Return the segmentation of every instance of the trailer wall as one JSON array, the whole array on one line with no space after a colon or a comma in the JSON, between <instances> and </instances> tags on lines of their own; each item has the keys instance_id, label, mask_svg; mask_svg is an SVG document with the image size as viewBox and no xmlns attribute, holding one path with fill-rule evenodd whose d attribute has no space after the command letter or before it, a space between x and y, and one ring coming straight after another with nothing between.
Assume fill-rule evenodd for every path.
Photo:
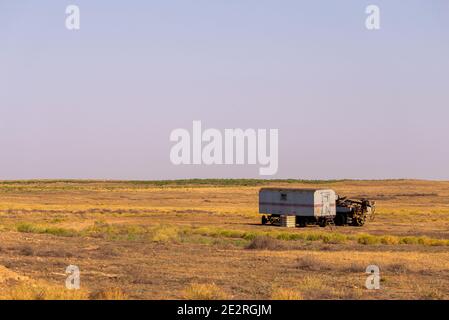
<instances>
[{"instance_id":1,"label":"trailer wall","mask_svg":"<svg viewBox=\"0 0 449 320\"><path fill-rule=\"evenodd\" d=\"M262 188L259 193L259 212L265 214L285 215L308 216L335 216L335 207L336 195L334 191L329 189L288 189Z\"/></svg>"}]
</instances>

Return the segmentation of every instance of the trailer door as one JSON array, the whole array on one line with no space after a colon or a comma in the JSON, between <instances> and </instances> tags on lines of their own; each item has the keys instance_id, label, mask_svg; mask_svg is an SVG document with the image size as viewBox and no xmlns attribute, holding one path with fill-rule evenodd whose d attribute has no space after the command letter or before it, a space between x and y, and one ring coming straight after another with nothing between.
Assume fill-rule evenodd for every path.
<instances>
[{"instance_id":1,"label":"trailer door","mask_svg":"<svg viewBox=\"0 0 449 320\"><path fill-rule=\"evenodd\" d=\"M321 214L322 216L326 216L330 215L330 196L329 192L323 192L322 194L321 192L322 202L322 209Z\"/></svg>"}]
</instances>

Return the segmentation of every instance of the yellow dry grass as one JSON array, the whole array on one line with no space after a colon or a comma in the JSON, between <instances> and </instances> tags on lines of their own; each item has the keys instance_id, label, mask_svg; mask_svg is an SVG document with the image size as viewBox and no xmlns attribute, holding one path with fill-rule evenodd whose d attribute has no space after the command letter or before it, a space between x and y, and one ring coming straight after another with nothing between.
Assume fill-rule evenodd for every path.
<instances>
[{"instance_id":1,"label":"yellow dry grass","mask_svg":"<svg viewBox=\"0 0 449 320\"><path fill-rule=\"evenodd\" d=\"M218 286L212 283L206 284L192 283L184 290L183 295L184 298L190 300L221 300L229 298Z\"/></svg>"},{"instance_id":2,"label":"yellow dry grass","mask_svg":"<svg viewBox=\"0 0 449 320\"><path fill-rule=\"evenodd\" d=\"M0 272L1 299L132 299L197 298L214 299L226 297L248 299L449 299L449 182L406 180L303 182L261 182L221 181L168 183L84 181L56 181L0 182L0 258L5 267ZM377 218L361 228L354 227L287 229L260 225L257 199L259 187L271 185L294 187L326 187L350 197L367 197L377 201ZM64 267L70 264L80 265L82 275L82 291L67 291L64 286ZM382 279L380 290L370 291L364 288L365 268L370 264L379 265ZM266 239L264 244L249 246L255 239Z\"/></svg>"},{"instance_id":3,"label":"yellow dry grass","mask_svg":"<svg viewBox=\"0 0 449 320\"><path fill-rule=\"evenodd\" d=\"M303 296L302 295L299 291L291 289L280 288L276 288L278 289L273 290L271 297L272 300L303 300Z\"/></svg>"}]
</instances>

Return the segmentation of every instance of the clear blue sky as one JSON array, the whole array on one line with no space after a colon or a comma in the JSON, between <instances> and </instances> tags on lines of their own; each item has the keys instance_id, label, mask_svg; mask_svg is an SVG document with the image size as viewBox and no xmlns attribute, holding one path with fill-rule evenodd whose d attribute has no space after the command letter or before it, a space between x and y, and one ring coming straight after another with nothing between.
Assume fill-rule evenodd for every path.
<instances>
[{"instance_id":1,"label":"clear blue sky","mask_svg":"<svg viewBox=\"0 0 449 320\"><path fill-rule=\"evenodd\" d=\"M165 179L199 177L257 177L259 166L173 166L169 159L169 133L176 128L191 128L193 120L201 120L204 127L223 128L279 128L279 178L403 178L449 179L449 0L376 1L267 0L61 1L0 0L0 179L51 178ZM65 6L76 3L81 8L81 30L73 33L65 29ZM381 30L373 32L365 29L365 6L375 4L381 8Z\"/></svg>"}]
</instances>

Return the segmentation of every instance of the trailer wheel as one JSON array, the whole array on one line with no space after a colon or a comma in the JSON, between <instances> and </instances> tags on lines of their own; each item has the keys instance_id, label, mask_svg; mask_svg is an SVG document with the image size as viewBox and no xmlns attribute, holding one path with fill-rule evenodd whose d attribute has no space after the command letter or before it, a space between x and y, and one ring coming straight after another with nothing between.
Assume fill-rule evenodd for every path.
<instances>
[{"instance_id":1,"label":"trailer wheel","mask_svg":"<svg viewBox=\"0 0 449 320\"><path fill-rule=\"evenodd\" d=\"M303 228L307 226L307 223L305 218L301 217L299 217L298 221L299 227Z\"/></svg>"},{"instance_id":2,"label":"trailer wheel","mask_svg":"<svg viewBox=\"0 0 449 320\"><path fill-rule=\"evenodd\" d=\"M347 218L346 220L346 215L342 214L337 214L334 220L335 224L335 225L340 226L341 226L345 225Z\"/></svg>"},{"instance_id":3,"label":"trailer wheel","mask_svg":"<svg viewBox=\"0 0 449 320\"><path fill-rule=\"evenodd\" d=\"M269 223L272 225L280 225L280 216L278 215L270 215L268 218Z\"/></svg>"},{"instance_id":4,"label":"trailer wheel","mask_svg":"<svg viewBox=\"0 0 449 320\"><path fill-rule=\"evenodd\" d=\"M318 223L320 227L326 227L327 223L327 220L325 218L321 218Z\"/></svg>"},{"instance_id":5,"label":"trailer wheel","mask_svg":"<svg viewBox=\"0 0 449 320\"><path fill-rule=\"evenodd\" d=\"M262 216L262 217L261 221L262 219L261 223L262 221L262 225L266 225L268 221L269 220L265 217L267 216Z\"/></svg>"}]
</instances>

